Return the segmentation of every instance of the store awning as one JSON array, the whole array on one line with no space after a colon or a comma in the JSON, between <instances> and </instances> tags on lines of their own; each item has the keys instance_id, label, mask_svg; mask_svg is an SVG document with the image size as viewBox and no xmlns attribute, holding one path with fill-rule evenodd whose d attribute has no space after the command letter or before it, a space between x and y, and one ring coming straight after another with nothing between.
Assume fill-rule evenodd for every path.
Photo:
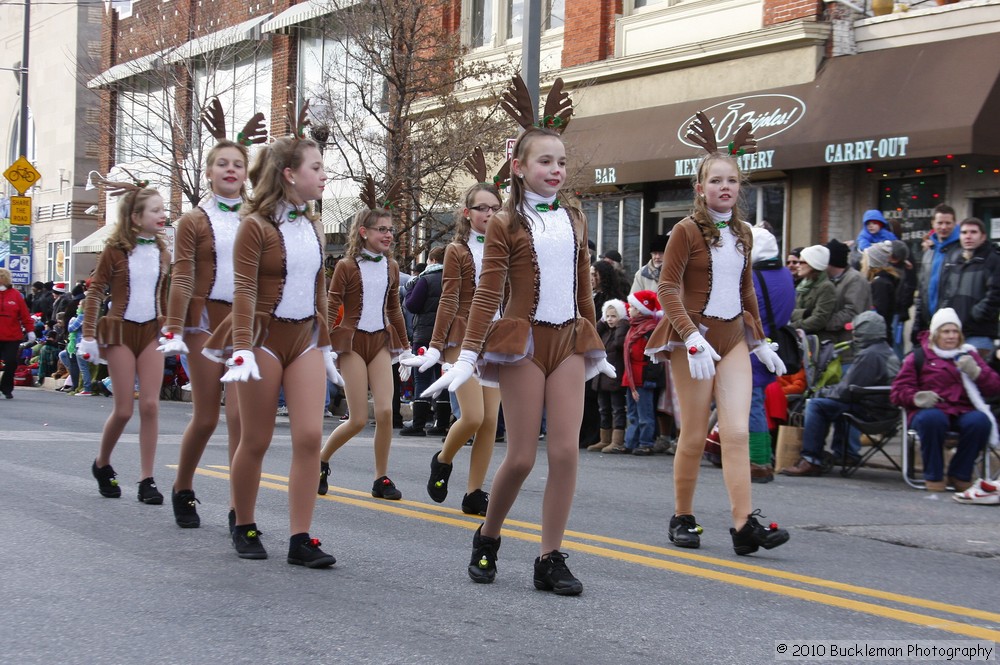
<instances>
[{"instance_id":1,"label":"store awning","mask_svg":"<svg viewBox=\"0 0 1000 665\"><path fill-rule=\"evenodd\" d=\"M259 39L261 31L259 27L272 16L268 13L189 41L173 50L164 57L164 62L169 64L195 57L214 50L225 48L244 41Z\"/></svg>"},{"instance_id":2,"label":"store awning","mask_svg":"<svg viewBox=\"0 0 1000 665\"><path fill-rule=\"evenodd\" d=\"M772 90L574 119L565 134L573 162L586 164L596 185L647 182L691 177L700 149L682 139L695 112L706 109L723 147L744 120L753 122L761 152L742 157L745 171L785 170L845 163L877 163L954 155L1000 155L1000 56L1000 33L922 45L895 48L829 59L812 83Z\"/></svg>"},{"instance_id":3,"label":"store awning","mask_svg":"<svg viewBox=\"0 0 1000 665\"><path fill-rule=\"evenodd\" d=\"M323 231L327 234L344 233L348 232L354 215L362 208L358 197L328 198L323 199L322 213L321 217L323 226Z\"/></svg>"},{"instance_id":4,"label":"store awning","mask_svg":"<svg viewBox=\"0 0 1000 665\"><path fill-rule=\"evenodd\" d=\"M105 246L107 238L116 225L112 224L105 224L76 244L72 248L72 253L76 254L81 253L98 253L102 252Z\"/></svg>"},{"instance_id":5,"label":"store awning","mask_svg":"<svg viewBox=\"0 0 1000 665\"><path fill-rule=\"evenodd\" d=\"M87 83L88 88L96 89L117 81L144 73L153 69L160 63L165 52L159 50L158 52L115 65L110 68Z\"/></svg>"},{"instance_id":6,"label":"store awning","mask_svg":"<svg viewBox=\"0 0 1000 665\"><path fill-rule=\"evenodd\" d=\"M304 22L333 12L337 9L330 0L306 0L287 9L264 24L261 28L263 32L274 32L286 27Z\"/></svg>"}]
</instances>

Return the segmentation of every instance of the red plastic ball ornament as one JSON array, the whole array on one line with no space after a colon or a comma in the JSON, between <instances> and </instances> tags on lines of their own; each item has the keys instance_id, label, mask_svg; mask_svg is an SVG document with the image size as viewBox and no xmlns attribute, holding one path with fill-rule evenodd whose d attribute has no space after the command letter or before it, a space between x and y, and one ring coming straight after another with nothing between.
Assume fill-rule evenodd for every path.
<instances>
[{"instance_id":1,"label":"red plastic ball ornament","mask_svg":"<svg viewBox=\"0 0 1000 665\"><path fill-rule=\"evenodd\" d=\"M771 524L770 522L769 529L772 530L776 530L778 529L778 525L776 522L772 522Z\"/></svg>"},{"instance_id":2,"label":"red plastic ball ornament","mask_svg":"<svg viewBox=\"0 0 1000 665\"><path fill-rule=\"evenodd\" d=\"M174 339L174 334L171 332L166 332L164 335L164 336L167 340L171 340Z\"/></svg>"},{"instance_id":3,"label":"red plastic ball ornament","mask_svg":"<svg viewBox=\"0 0 1000 665\"><path fill-rule=\"evenodd\" d=\"M698 347L694 346L692 346L688 348L688 353L691 355L696 355L699 351Z\"/></svg>"},{"instance_id":4,"label":"red plastic ball ornament","mask_svg":"<svg viewBox=\"0 0 1000 665\"><path fill-rule=\"evenodd\" d=\"M242 357L236 357L232 360L234 360L234 364L237 366L241 366L244 362L244 358Z\"/></svg>"}]
</instances>

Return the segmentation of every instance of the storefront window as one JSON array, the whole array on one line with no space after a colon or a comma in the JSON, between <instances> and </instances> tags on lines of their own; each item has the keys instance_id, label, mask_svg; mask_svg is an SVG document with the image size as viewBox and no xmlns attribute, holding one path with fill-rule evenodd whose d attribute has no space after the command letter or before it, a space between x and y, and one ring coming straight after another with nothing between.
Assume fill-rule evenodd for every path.
<instances>
[{"instance_id":1,"label":"storefront window","mask_svg":"<svg viewBox=\"0 0 1000 665\"><path fill-rule=\"evenodd\" d=\"M749 186L746 191L745 203L746 207L747 221L755 225L765 221L779 243L779 256L783 256L784 236L784 222L786 203L785 183L777 183L762 183Z\"/></svg>"},{"instance_id":2,"label":"storefront window","mask_svg":"<svg viewBox=\"0 0 1000 665\"><path fill-rule=\"evenodd\" d=\"M71 265L72 257L70 240L62 240L64 241L47 242L47 257L46 276L48 281L70 281L72 274Z\"/></svg>"},{"instance_id":3,"label":"storefront window","mask_svg":"<svg viewBox=\"0 0 1000 665\"><path fill-rule=\"evenodd\" d=\"M912 256L919 256L921 252L921 242L931 229L932 209L940 203L945 203L946 183L946 176L942 175L887 179L878 181L878 207L889 222L901 233L900 239L908 244Z\"/></svg>"},{"instance_id":4,"label":"storefront window","mask_svg":"<svg viewBox=\"0 0 1000 665\"><path fill-rule=\"evenodd\" d=\"M493 39L493 20L494 4L492 0L471 0L471 8L470 17L471 29L470 46L474 47L478 47L491 44Z\"/></svg>"},{"instance_id":5,"label":"storefront window","mask_svg":"<svg viewBox=\"0 0 1000 665\"><path fill-rule=\"evenodd\" d=\"M641 196L636 195L625 197L591 198L583 200L581 204L588 221L588 237L594 241L599 255L610 249L617 249L623 257L623 265L626 275L630 276L643 264L646 257L642 257L642 210L643 200Z\"/></svg>"}]
</instances>

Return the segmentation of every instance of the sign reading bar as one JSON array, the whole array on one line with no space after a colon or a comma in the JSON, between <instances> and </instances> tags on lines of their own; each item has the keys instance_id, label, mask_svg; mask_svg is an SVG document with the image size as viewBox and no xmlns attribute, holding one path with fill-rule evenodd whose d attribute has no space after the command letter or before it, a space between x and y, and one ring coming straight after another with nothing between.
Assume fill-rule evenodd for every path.
<instances>
[{"instance_id":1,"label":"sign reading bar","mask_svg":"<svg viewBox=\"0 0 1000 665\"><path fill-rule=\"evenodd\" d=\"M32 210L31 203L31 197L15 196L10 198L10 221L11 225L31 225L31 214Z\"/></svg>"},{"instance_id":2,"label":"sign reading bar","mask_svg":"<svg viewBox=\"0 0 1000 665\"><path fill-rule=\"evenodd\" d=\"M4 173L4 176L22 196L28 188L34 185L41 175L29 161L24 156L20 156Z\"/></svg>"}]
</instances>

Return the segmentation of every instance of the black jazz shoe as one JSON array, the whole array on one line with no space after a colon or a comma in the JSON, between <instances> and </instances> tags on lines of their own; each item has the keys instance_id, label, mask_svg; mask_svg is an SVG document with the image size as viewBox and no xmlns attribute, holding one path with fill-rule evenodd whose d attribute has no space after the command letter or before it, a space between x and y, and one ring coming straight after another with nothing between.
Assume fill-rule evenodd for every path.
<instances>
[{"instance_id":1,"label":"black jazz shoe","mask_svg":"<svg viewBox=\"0 0 1000 665\"><path fill-rule=\"evenodd\" d=\"M149 477L140 481L138 487L137 497L138 501L150 505L161 505L163 502L163 496L158 490L153 478Z\"/></svg>"},{"instance_id":2,"label":"black jazz shoe","mask_svg":"<svg viewBox=\"0 0 1000 665\"><path fill-rule=\"evenodd\" d=\"M463 513L473 515L485 516L488 508L489 494L480 489L478 489L463 496L462 509Z\"/></svg>"},{"instance_id":3,"label":"black jazz shoe","mask_svg":"<svg viewBox=\"0 0 1000 665\"><path fill-rule=\"evenodd\" d=\"M382 476L374 481L372 489L372 497L379 498L390 500L399 500L403 497L401 493L387 476Z\"/></svg>"},{"instance_id":4,"label":"black jazz shoe","mask_svg":"<svg viewBox=\"0 0 1000 665\"><path fill-rule=\"evenodd\" d=\"M263 535L257 528L255 523L245 525L236 525L233 530L232 535L232 542L239 558L248 559L267 559L267 554L259 536Z\"/></svg>"},{"instance_id":5,"label":"black jazz shoe","mask_svg":"<svg viewBox=\"0 0 1000 665\"><path fill-rule=\"evenodd\" d=\"M498 558L498 552L501 542L501 537L491 538L481 535L482 524L474 534L472 555L468 570L469 577L476 583L492 583L495 579L497 571L496 562Z\"/></svg>"},{"instance_id":6,"label":"black jazz shoe","mask_svg":"<svg viewBox=\"0 0 1000 665\"><path fill-rule=\"evenodd\" d=\"M304 566L308 568L323 568L331 566L336 563L335 557L322 551L320 547L322 543L318 539L312 538L308 538L296 546L290 545L287 561L289 564Z\"/></svg>"},{"instance_id":7,"label":"black jazz shoe","mask_svg":"<svg viewBox=\"0 0 1000 665\"><path fill-rule=\"evenodd\" d=\"M172 502L175 519L178 526L182 528L198 528L200 525L200 519L195 504L200 503L192 490L182 490L180 491L172 491Z\"/></svg>"},{"instance_id":8,"label":"black jazz shoe","mask_svg":"<svg viewBox=\"0 0 1000 665\"><path fill-rule=\"evenodd\" d=\"M703 531L702 527L697 524L693 515L673 515L670 520L668 534L669 540L679 547L696 549L700 547L700 535Z\"/></svg>"},{"instance_id":9,"label":"black jazz shoe","mask_svg":"<svg viewBox=\"0 0 1000 665\"><path fill-rule=\"evenodd\" d=\"M754 553L761 547L768 550L784 544L789 540L790 536L786 530L779 528L777 523L772 522L766 527L759 523L756 518L758 516L762 517L760 510L756 510L748 516L747 522L738 532L735 528L730 528L734 548L736 555L746 555Z\"/></svg>"},{"instance_id":10,"label":"black jazz shoe","mask_svg":"<svg viewBox=\"0 0 1000 665\"><path fill-rule=\"evenodd\" d=\"M328 482L328 478L330 474L330 466L328 462L321 462L321 468L319 480L318 491L318 495L326 495L329 489Z\"/></svg>"},{"instance_id":11,"label":"black jazz shoe","mask_svg":"<svg viewBox=\"0 0 1000 665\"><path fill-rule=\"evenodd\" d=\"M568 554L554 550L543 558L536 558L534 565L534 585L536 589L551 591L558 595L580 595L584 589L582 583L572 575L565 563Z\"/></svg>"},{"instance_id":12,"label":"black jazz shoe","mask_svg":"<svg viewBox=\"0 0 1000 665\"><path fill-rule=\"evenodd\" d=\"M119 498L121 495L121 489L119 485L115 471L110 464L100 468L98 468L95 461L92 465L92 473L99 485L99 493L106 498Z\"/></svg>"},{"instance_id":13,"label":"black jazz shoe","mask_svg":"<svg viewBox=\"0 0 1000 665\"><path fill-rule=\"evenodd\" d=\"M452 464L443 463L438 460L440 452L436 452L432 458L431 463L431 471L427 486L427 490L430 497L434 502L441 503L446 499L448 491L448 482L453 468Z\"/></svg>"}]
</instances>

